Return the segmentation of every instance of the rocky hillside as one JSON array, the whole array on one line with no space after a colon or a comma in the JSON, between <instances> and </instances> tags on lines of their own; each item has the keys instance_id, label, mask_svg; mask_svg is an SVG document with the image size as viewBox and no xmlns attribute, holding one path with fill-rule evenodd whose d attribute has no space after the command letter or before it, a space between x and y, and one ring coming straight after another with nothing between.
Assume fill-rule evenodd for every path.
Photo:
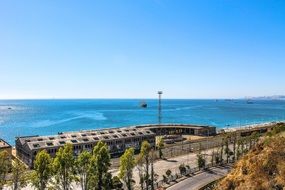
<instances>
[{"instance_id":1,"label":"rocky hillside","mask_svg":"<svg viewBox=\"0 0 285 190\"><path fill-rule=\"evenodd\" d=\"M277 126L276 130L268 134L268 136L261 139L259 143L242 158L237 162L234 168L231 173L218 183L215 189L218 190L269 190L273 189L280 190L285 189L285 132L281 132L285 129L284 123L283 125Z\"/></svg>"}]
</instances>

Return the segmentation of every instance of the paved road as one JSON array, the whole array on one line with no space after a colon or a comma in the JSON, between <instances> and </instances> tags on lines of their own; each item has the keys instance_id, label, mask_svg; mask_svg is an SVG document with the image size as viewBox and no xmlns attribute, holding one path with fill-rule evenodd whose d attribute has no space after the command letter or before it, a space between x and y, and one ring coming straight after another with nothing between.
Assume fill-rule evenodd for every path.
<instances>
[{"instance_id":1,"label":"paved road","mask_svg":"<svg viewBox=\"0 0 285 190\"><path fill-rule=\"evenodd\" d=\"M167 189L168 190L197 190L202 187L224 176L230 171L230 167L224 167L220 168L214 167L216 168L211 168L211 170L201 173L195 176L189 178L174 185Z\"/></svg>"}]
</instances>

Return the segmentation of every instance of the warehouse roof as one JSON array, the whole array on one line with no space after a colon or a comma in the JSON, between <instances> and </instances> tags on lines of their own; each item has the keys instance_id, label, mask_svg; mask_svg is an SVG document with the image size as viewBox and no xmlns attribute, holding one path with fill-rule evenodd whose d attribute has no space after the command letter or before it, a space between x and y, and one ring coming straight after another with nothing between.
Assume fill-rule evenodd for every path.
<instances>
[{"instance_id":1,"label":"warehouse roof","mask_svg":"<svg viewBox=\"0 0 285 190\"><path fill-rule=\"evenodd\" d=\"M144 136L154 136L154 133L148 129L130 127L132 128L118 128L98 130L87 130L76 132L69 132L59 133L58 135L46 136L28 136L18 137L18 141L24 146L28 146L29 150L35 149L39 149L51 147L55 147L62 146L67 143L76 144L86 144L92 142L96 142L101 140L104 141L110 141L119 140L127 138L134 138Z\"/></svg>"}]
</instances>

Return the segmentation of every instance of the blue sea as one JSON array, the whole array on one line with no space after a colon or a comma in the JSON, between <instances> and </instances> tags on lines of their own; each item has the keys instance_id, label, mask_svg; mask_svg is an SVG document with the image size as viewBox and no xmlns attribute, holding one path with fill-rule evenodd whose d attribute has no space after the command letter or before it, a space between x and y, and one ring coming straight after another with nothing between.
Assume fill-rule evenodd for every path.
<instances>
[{"instance_id":1,"label":"blue sea","mask_svg":"<svg viewBox=\"0 0 285 190\"><path fill-rule=\"evenodd\" d=\"M57 134L58 132L117 127L129 126L143 124L152 124L158 122L157 100L145 100L148 105L147 109L140 107L141 100L121 99L85 99L83 100L0 100L0 137L14 145L16 136L35 135L46 135ZM285 120L285 101L279 100L255 100L249 105L246 100L178 100L162 100L162 123L181 123L205 125L211 125L219 128L232 127L238 127L244 125Z\"/></svg>"}]
</instances>

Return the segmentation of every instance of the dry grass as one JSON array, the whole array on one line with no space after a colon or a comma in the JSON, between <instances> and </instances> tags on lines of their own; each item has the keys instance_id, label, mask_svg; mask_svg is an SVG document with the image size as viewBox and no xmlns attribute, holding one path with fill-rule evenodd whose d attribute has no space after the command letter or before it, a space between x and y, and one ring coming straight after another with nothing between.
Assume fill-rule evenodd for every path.
<instances>
[{"instance_id":1,"label":"dry grass","mask_svg":"<svg viewBox=\"0 0 285 190\"><path fill-rule=\"evenodd\" d=\"M283 131L282 135L277 135L273 137L269 137L265 138L259 143L248 153L239 161L236 164L232 172L228 175L217 185L216 190L260 190L281 189L285 189L285 137Z\"/></svg>"}]
</instances>

